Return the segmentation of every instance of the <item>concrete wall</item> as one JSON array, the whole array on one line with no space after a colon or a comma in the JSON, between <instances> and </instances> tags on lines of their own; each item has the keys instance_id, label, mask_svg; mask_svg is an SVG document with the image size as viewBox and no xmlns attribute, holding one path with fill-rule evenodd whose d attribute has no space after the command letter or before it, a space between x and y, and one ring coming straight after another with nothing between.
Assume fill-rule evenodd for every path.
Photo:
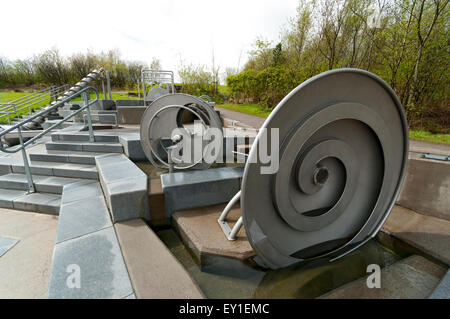
<instances>
[{"instance_id":1,"label":"concrete wall","mask_svg":"<svg viewBox=\"0 0 450 319\"><path fill-rule=\"evenodd\" d=\"M398 204L422 214L444 219L450 220L450 162L434 160L422 159L419 154L410 153L407 172L403 188L397 201Z\"/></svg>"},{"instance_id":2,"label":"concrete wall","mask_svg":"<svg viewBox=\"0 0 450 319\"><path fill-rule=\"evenodd\" d=\"M146 109L146 107L142 106L117 106L117 108L118 120L119 124L140 124L142 116Z\"/></svg>"}]
</instances>

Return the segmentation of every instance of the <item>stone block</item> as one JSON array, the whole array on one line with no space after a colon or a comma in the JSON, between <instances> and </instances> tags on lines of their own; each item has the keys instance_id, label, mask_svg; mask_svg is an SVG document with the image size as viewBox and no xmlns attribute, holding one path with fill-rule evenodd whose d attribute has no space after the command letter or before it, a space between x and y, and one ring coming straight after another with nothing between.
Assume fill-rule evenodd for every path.
<instances>
[{"instance_id":1,"label":"stone block","mask_svg":"<svg viewBox=\"0 0 450 319\"><path fill-rule=\"evenodd\" d=\"M169 219L175 211L213 205L228 202L240 189L242 176L244 167L243 166L232 167L216 168L205 170L180 172L165 174L161 175L162 188L165 196L166 211L166 215Z\"/></svg>"},{"instance_id":2,"label":"stone block","mask_svg":"<svg viewBox=\"0 0 450 319\"><path fill-rule=\"evenodd\" d=\"M119 124L140 124L141 120L142 117L147 107L143 106L118 106L117 108L118 120Z\"/></svg>"}]
</instances>

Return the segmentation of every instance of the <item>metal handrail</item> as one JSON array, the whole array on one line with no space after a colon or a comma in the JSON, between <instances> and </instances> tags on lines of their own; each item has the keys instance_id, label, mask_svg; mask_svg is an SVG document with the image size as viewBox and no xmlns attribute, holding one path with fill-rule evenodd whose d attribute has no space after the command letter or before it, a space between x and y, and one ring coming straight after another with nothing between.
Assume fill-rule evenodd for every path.
<instances>
[{"instance_id":1,"label":"metal handrail","mask_svg":"<svg viewBox=\"0 0 450 319\"><path fill-rule=\"evenodd\" d=\"M29 114L33 113L32 112L32 106L50 99L50 103L53 95L56 97L57 94L65 91L65 89L70 85L66 84L58 87L52 87L48 89L35 93L30 94L25 97L12 101L5 103L0 103L0 118L8 116L8 123L11 124L11 120L10 115L15 113L18 118L20 116L19 111L29 108ZM20 102L16 102L20 100Z\"/></svg>"},{"instance_id":2,"label":"metal handrail","mask_svg":"<svg viewBox=\"0 0 450 319\"><path fill-rule=\"evenodd\" d=\"M0 139L8 133L17 129L20 144L15 147L5 148L0 142L0 151L7 153L15 153L19 151L22 151L25 172L28 180L28 193L34 193L35 189L30 169L26 152L26 146L27 146L68 120L84 110L87 109L87 113L89 130L89 141L94 143L95 139L92 126L91 114L89 106L99 101L99 92L93 87L89 86L65 98L36 114L0 132ZM23 140L21 127L25 124L33 120L50 112L79 95L82 95L84 106L57 122L25 142ZM88 92L90 89L96 93L96 98L89 103Z\"/></svg>"},{"instance_id":3,"label":"metal handrail","mask_svg":"<svg viewBox=\"0 0 450 319\"><path fill-rule=\"evenodd\" d=\"M0 103L1 104L13 104L17 106L20 106L25 104L31 101L33 101L39 98L42 98L42 96L45 96L50 93L51 94L60 91L61 89L65 90L69 85L70 84L65 84L58 87L54 86L52 86L49 88L36 92L34 92L28 95L22 97L15 100L9 101L5 103Z\"/></svg>"}]
</instances>

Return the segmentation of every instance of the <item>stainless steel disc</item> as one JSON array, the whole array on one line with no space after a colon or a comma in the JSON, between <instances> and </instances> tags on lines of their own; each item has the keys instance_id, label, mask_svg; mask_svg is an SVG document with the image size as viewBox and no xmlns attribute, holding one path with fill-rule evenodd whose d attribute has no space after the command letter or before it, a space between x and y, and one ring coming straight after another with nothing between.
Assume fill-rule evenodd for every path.
<instances>
[{"instance_id":1,"label":"stainless steel disc","mask_svg":"<svg viewBox=\"0 0 450 319\"><path fill-rule=\"evenodd\" d=\"M251 149L244 173L242 187L241 208L246 232L250 242L261 261L271 268L284 267L302 260L325 258L332 260L346 254L364 243L376 234L387 217L394 204L402 183L406 168L408 148L408 130L402 106L392 89L376 75L357 69L337 69L320 74L301 84L283 99L266 120L262 128L267 129L268 142L272 139L272 128L279 128L279 170L272 174L261 174L261 167L267 166L258 159L258 150L263 142L264 129L260 131Z\"/></svg>"},{"instance_id":2,"label":"stainless steel disc","mask_svg":"<svg viewBox=\"0 0 450 319\"><path fill-rule=\"evenodd\" d=\"M169 167L167 156L167 147L170 146L170 140L174 129L183 127L180 112L193 114L194 118L199 120L205 128L212 127L222 129L221 121L219 117L212 107L206 102L194 96L183 94L169 94L160 97L151 103L147 108L143 115L140 128L141 144L145 154L151 163L157 167ZM206 163L200 157L199 161L186 162L175 165L175 169L184 169L188 168L205 169L209 167L212 163ZM195 139L202 139L202 136L198 136L192 135L192 146Z\"/></svg>"}]
</instances>

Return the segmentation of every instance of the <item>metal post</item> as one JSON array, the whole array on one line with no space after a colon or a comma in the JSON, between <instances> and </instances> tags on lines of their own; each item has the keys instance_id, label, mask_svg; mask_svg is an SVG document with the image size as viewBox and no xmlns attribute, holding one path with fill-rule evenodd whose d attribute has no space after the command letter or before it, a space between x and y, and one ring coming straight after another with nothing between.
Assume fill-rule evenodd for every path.
<instances>
[{"instance_id":1,"label":"metal post","mask_svg":"<svg viewBox=\"0 0 450 319\"><path fill-rule=\"evenodd\" d=\"M110 83L110 76L109 71L105 71L106 75L107 83L107 88L109 96L109 99L112 100L111 86Z\"/></svg>"},{"instance_id":2,"label":"metal post","mask_svg":"<svg viewBox=\"0 0 450 319\"><path fill-rule=\"evenodd\" d=\"M107 93L106 90L105 81L105 77L103 77L102 80L102 88L104 96L104 100L106 100Z\"/></svg>"},{"instance_id":3,"label":"metal post","mask_svg":"<svg viewBox=\"0 0 450 319\"><path fill-rule=\"evenodd\" d=\"M89 141L91 142L95 142L95 139L92 126L92 122L90 110L90 106L89 105L86 109L88 121L89 133ZM86 91L85 90L82 94L82 96L85 106L88 105L89 102L88 97L88 92Z\"/></svg>"},{"instance_id":4,"label":"metal post","mask_svg":"<svg viewBox=\"0 0 450 319\"><path fill-rule=\"evenodd\" d=\"M34 193L35 189L31 173L25 148L24 146L22 134L20 126L17 128L18 132L19 140L21 145L21 149L23 158L24 168L27 177L28 187L28 193Z\"/></svg>"},{"instance_id":5,"label":"metal post","mask_svg":"<svg viewBox=\"0 0 450 319\"><path fill-rule=\"evenodd\" d=\"M138 78L137 82L138 96L139 101L140 99L140 82Z\"/></svg>"}]
</instances>

